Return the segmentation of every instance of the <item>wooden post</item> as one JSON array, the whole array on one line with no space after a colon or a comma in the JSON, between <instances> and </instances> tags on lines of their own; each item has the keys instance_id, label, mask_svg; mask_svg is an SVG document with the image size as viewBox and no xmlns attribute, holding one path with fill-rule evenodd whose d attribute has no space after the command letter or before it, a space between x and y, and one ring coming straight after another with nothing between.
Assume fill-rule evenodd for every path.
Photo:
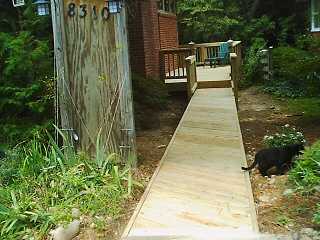
<instances>
[{"instance_id":1,"label":"wooden post","mask_svg":"<svg viewBox=\"0 0 320 240\"><path fill-rule=\"evenodd\" d=\"M55 44L56 64L60 97L61 127L69 129L77 136L74 143L79 149L93 155L98 150L103 151L107 154L118 153L125 162L129 159L135 164L136 149L135 144L135 136L132 101L131 76L129 62L128 37L126 24L127 18L126 8L122 7L118 13L110 13L105 1L89 0L74 1L70 0L51 0ZM98 136L101 143L97 146Z\"/></svg>"},{"instance_id":2,"label":"wooden post","mask_svg":"<svg viewBox=\"0 0 320 240\"><path fill-rule=\"evenodd\" d=\"M237 108L238 110L238 92L239 70L240 72L239 65L239 59L236 54L237 53L231 53L230 55L231 71L231 75L232 85L234 93Z\"/></svg>"},{"instance_id":3,"label":"wooden post","mask_svg":"<svg viewBox=\"0 0 320 240\"><path fill-rule=\"evenodd\" d=\"M63 144L69 147L73 146L72 128L72 118L73 114L71 114L72 110L70 95L68 91L70 87L68 72L68 65L64 63L66 63L65 38L65 31L63 21L63 4L62 0L51 0L51 9L53 30L54 42L54 48L56 76L57 86L56 85L57 97L56 101L59 108L55 110L60 113L60 120L59 116L56 123L66 138L64 140ZM61 125L59 127L59 120L61 121ZM58 136L56 140L58 142Z\"/></svg>"},{"instance_id":4,"label":"wooden post","mask_svg":"<svg viewBox=\"0 0 320 240\"><path fill-rule=\"evenodd\" d=\"M187 79L187 90L189 101L196 90L197 88L197 83L196 64L196 57L197 56L193 55L191 56L190 56L185 59L186 63Z\"/></svg>"}]
</instances>

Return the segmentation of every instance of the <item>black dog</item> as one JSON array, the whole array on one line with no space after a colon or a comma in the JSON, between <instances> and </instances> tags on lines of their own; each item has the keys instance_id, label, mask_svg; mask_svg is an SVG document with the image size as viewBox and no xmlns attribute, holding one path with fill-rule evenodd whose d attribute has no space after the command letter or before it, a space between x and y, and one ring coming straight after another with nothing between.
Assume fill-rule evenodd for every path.
<instances>
[{"instance_id":1,"label":"black dog","mask_svg":"<svg viewBox=\"0 0 320 240\"><path fill-rule=\"evenodd\" d=\"M261 150L255 155L255 159L251 166L247 168L243 167L242 166L242 170L250 170L254 168L257 164L260 172L263 176L268 176L268 172L271 168L276 167L277 171L276 174L282 174L286 168L286 167L291 165L293 157L302 153L300 151L304 150L304 148L303 144L292 144L294 145L290 145L283 147L277 147L266 149Z\"/></svg>"}]
</instances>

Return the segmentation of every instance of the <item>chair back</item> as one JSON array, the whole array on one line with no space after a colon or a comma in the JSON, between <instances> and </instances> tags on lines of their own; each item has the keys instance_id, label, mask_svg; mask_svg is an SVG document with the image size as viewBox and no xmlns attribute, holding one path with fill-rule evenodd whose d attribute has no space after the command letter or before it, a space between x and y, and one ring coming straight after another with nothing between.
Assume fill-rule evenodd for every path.
<instances>
[{"instance_id":1,"label":"chair back","mask_svg":"<svg viewBox=\"0 0 320 240\"><path fill-rule=\"evenodd\" d=\"M218 57L221 58L228 58L229 52L229 44L226 42L224 42L220 44L219 48L219 52Z\"/></svg>"}]
</instances>

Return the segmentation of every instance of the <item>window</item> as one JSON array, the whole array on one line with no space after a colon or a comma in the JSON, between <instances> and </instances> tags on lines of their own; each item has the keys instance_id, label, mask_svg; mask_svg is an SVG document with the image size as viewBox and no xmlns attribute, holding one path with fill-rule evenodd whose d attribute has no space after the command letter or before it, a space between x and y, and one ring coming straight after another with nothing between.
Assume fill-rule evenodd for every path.
<instances>
[{"instance_id":1,"label":"window","mask_svg":"<svg viewBox=\"0 0 320 240\"><path fill-rule=\"evenodd\" d=\"M171 13L176 13L176 0L159 0L158 4L159 10Z\"/></svg>"},{"instance_id":2,"label":"window","mask_svg":"<svg viewBox=\"0 0 320 240\"><path fill-rule=\"evenodd\" d=\"M320 31L320 0L311 0L311 31Z\"/></svg>"}]
</instances>

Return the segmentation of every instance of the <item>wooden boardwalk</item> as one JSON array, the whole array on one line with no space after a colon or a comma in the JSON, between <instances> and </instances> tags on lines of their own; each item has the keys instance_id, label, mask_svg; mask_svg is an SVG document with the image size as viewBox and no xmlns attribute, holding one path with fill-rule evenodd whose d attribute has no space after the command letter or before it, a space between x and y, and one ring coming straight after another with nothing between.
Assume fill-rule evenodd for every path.
<instances>
[{"instance_id":1,"label":"wooden boardwalk","mask_svg":"<svg viewBox=\"0 0 320 240\"><path fill-rule=\"evenodd\" d=\"M246 165L246 160L233 92L231 88L219 88L215 89L198 89L192 98L166 151L149 185L136 210L123 234L123 239L133 240L170 239L220 239L218 236L226 236L233 232L233 237L221 239L254 239L249 236L258 230L256 216L250 182L248 174L241 171L241 166Z\"/></svg>"}]
</instances>

